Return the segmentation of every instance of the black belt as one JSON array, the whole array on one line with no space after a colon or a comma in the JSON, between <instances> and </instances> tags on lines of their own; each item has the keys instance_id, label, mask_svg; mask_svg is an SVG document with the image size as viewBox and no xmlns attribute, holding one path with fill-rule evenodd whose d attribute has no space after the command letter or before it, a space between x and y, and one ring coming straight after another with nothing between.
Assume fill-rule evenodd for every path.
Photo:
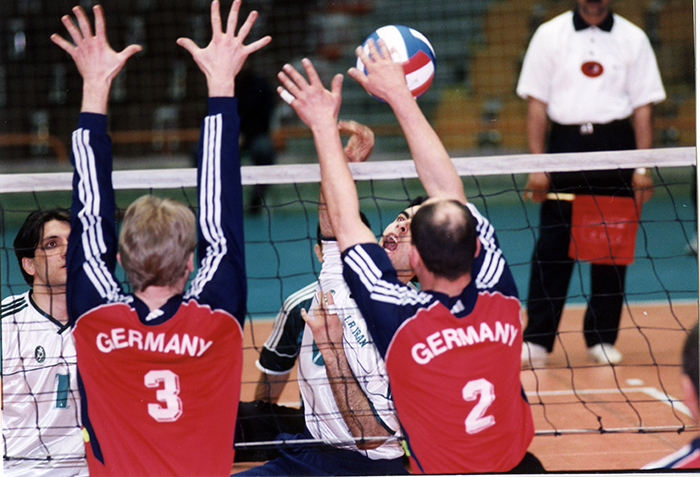
<instances>
[{"instance_id":1,"label":"black belt","mask_svg":"<svg viewBox=\"0 0 700 477\"><path fill-rule=\"evenodd\" d=\"M614 131L629 127L629 119L624 119L622 120L616 120L606 124L589 123L570 125L565 125L554 122L552 122L552 130L559 130L559 132L569 133L578 133L583 136L601 132L614 132Z\"/></svg>"}]
</instances>

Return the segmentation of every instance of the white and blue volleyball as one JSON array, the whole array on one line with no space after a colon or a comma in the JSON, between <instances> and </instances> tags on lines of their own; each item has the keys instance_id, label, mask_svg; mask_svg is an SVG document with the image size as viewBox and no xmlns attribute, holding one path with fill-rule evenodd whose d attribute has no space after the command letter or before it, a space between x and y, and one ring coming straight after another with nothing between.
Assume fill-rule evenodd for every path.
<instances>
[{"instance_id":1,"label":"white and blue volleyball","mask_svg":"<svg viewBox=\"0 0 700 477\"><path fill-rule=\"evenodd\" d=\"M409 89L416 98L426 92L431 84L435 73L435 55L433 47L425 36L413 28L400 25L388 25L375 30L364 42L362 46L366 54L370 55L367 43L371 38L376 43L379 38L383 40L394 61L402 64ZM364 65L358 57L357 62L357 69L366 73Z\"/></svg>"}]
</instances>

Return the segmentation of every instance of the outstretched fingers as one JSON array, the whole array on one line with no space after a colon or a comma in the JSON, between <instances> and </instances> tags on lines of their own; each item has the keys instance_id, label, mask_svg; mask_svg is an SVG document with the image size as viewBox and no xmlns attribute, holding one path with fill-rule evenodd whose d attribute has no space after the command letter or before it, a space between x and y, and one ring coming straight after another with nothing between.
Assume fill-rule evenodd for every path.
<instances>
[{"instance_id":1,"label":"outstretched fingers","mask_svg":"<svg viewBox=\"0 0 700 477\"><path fill-rule=\"evenodd\" d=\"M307 75L310 85L314 86L322 84L320 79L311 61L307 58L303 58L301 62Z\"/></svg>"},{"instance_id":2,"label":"outstretched fingers","mask_svg":"<svg viewBox=\"0 0 700 477\"><path fill-rule=\"evenodd\" d=\"M233 33L234 32L236 37L242 42L246 39L252 28L258 16L258 12L254 10L250 12L244 23L240 27L238 32L236 34L234 29L236 24L232 24L234 25L229 27ZM238 16L238 12L235 13L236 20Z\"/></svg>"},{"instance_id":3,"label":"outstretched fingers","mask_svg":"<svg viewBox=\"0 0 700 477\"><path fill-rule=\"evenodd\" d=\"M106 41L106 29L105 24L104 13L100 5L94 5L93 9L95 21L95 36L100 39Z\"/></svg>"},{"instance_id":4,"label":"outstretched fingers","mask_svg":"<svg viewBox=\"0 0 700 477\"><path fill-rule=\"evenodd\" d=\"M130 45L125 48L125 49L118 53L122 60L122 63L125 63L130 57L139 52L142 51L142 47L139 45Z\"/></svg>"},{"instance_id":5,"label":"outstretched fingers","mask_svg":"<svg viewBox=\"0 0 700 477\"><path fill-rule=\"evenodd\" d=\"M282 70L278 74L278 78L286 90L295 98L299 97L302 92L302 89L308 88L309 85L306 80L294 67L289 64L285 64Z\"/></svg>"},{"instance_id":6,"label":"outstretched fingers","mask_svg":"<svg viewBox=\"0 0 700 477\"><path fill-rule=\"evenodd\" d=\"M342 91L343 78L344 78L342 74L336 74L332 80L331 85L331 93L335 96L340 100L340 96Z\"/></svg>"},{"instance_id":7,"label":"outstretched fingers","mask_svg":"<svg viewBox=\"0 0 700 477\"><path fill-rule=\"evenodd\" d=\"M248 55L260 49L265 46L271 42L271 36L266 36L262 38L261 38L250 44L245 46Z\"/></svg>"},{"instance_id":8,"label":"outstretched fingers","mask_svg":"<svg viewBox=\"0 0 700 477\"><path fill-rule=\"evenodd\" d=\"M210 6L210 15L212 31L212 34L215 35L218 33L222 33L222 26L220 10L220 5L219 0L213 0ZM232 7L233 10L233 4Z\"/></svg>"},{"instance_id":9,"label":"outstretched fingers","mask_svg":"<svg viewBox=\"0 0 700 477\"><path fill-rule=\"evenodd\" d=\"M75 24L72 19L69 15L64 15L61 19L64 26L72 39L74 44L77 45L84 39L82 35Z\"/></svg>"},{"instance_id":10,"label":"outstretched fingers","mask_svg":"<svg viewBox=\"0 0 700 477\"><path fill-rule=\"evenodd\" d=\"M237 25L238 21L238 15L240 10L241 2L240 0L235 0L232 4L228 17L227 22L227 27L226 32L228 33L235 34L235 29Z\"/></svg>"},{"instance_id":11,"label":"outstretched fingers","mask_svg":"<svg viewBox=\"0 0 700 477\"><path fill-rule=\"evenodd\" d=\"M81 35L83 39L87 39L92 37L92 32L88 18L84 11L81 7L77 6L72 9L72 10L77 20Z\"/></svg>"},{"instance_id":12,"label":"outstretched fingers","mask_svg":"<svg viewBox=\"0 0 700 477\"><path fill-rule=\"evenodd\" d=\"M332 123L336 125L341 103L342 75L336 75L332 81L331 91L325 89L310 60L302 59L302 65L308 78L287 63L278 74L278 78L282 86L276 90L283 100L291 105L300 118L307 126L311 127L315 125Z\"/></svg>"},{"instance_id":13,"label":"outstretched fingers","mask_svg":"<svg viewBox=\"0 0 700 477\"><path fill-rule=\"evenodd\" d=\"M369 48L370 54L373 58L380 59L391 59L391 53L383 39L379 38L376 43L374 41L370 40Z\"/></svg>"},{"instance_id":14,"label":"outstretched fingers","mask_svg":"<svg viewBox=\"0 0 700 477\"><path fill-rule=\"evenodd\" d=\"M67 40L55 33L50 36L51 41L72 56L75 49L75 45Z\"/></svg>"},{"instance_id":15,"label":"outstretched fingers","mask_svg":"<svg viewBox=\"0 0 700 477\"><path fill-rule=\"evenodd\" d=\"M107 38L104 12L100 6L93 7L94 19L94 35L89 18L80 6L72 8L73 19L71 15L62 16L61 20L73 42L57 34L51 35L50 40L71 56L83 80L83 99L80 111L106 114L107 110L108 96L112 81L130 57L142 49L137 45L130 45L119 52L115 52L110 46Z\"/></svg>"},{"instance_id":16,"label":"outstretched fingers","mask_svg":"<svg viewBox=\"0 0 700 477\"><path fill-rule=\"evenodd\" d=\"M186 50L192 55L194 56L195 53L200 50L197 44L192 40L188 38L182 37L176 40L176 44L182 47Z\"/></svg>"}]
</instances>

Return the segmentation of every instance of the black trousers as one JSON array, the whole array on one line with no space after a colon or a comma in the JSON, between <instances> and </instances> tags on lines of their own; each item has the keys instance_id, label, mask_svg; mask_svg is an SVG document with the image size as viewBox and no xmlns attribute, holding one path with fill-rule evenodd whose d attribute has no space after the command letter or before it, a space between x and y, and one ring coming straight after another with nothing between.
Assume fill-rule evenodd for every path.
<instances>
[{"instance_id":1,"label":"black trousers","mask_svg":"<svg viewBox=\"0 0 700 477\"><path fill-rule=\"evenodd\" d=\"M250 402L239 402L235 436L235 444L258 442L274 441L279 434L294 434L303 433L305 428L304 410L282 406L264 401L257 400ZM236 449L234 462L256 462L274 459L280 455L278 445L245 447Z\"/></svg>"},{"instance_id":2,"label":"black trousers","mask_svg":"<svg viewBox=\"0 0 700 477\"><path fill-rule=\"evenodd\" d=\"M529 292L527 299L528 323L524 333L524 340L544 346L550 353L553 349L566 299L575 261L568 256L570 236L572 202L549 200L543 203L540 210L540 220L539 237L532 258ZM627 266L620 266L591 264L591 290L585 315L583 328L586 345L590 347L599 343L615 344L617 337L624 297L625 281Z\"/></svg>"},{"instance_id":3,"label":"black trousers","mask_svg":"<svg viewBox=\"0 0 700 477\"><path fill-rule=\"evenodd\" d=\"M570 236L572 203L568 201L548 200L541 205L538 239L532 256L529 288L527 300L528 323L524 333L524 340L544 346L550 353L553 348L566 299L575 261L568 256ZM588 347L601 343L614 344L617 338L624 296L626 266L601 265L591 264L591 293L587 300L588 305L584 319L584 338ZM593 133L582 135L580 127L553 125L550 133L548 153L635 149L636 145L632 127L628 119L604 125L593 125ZM631 184L633 169L605 171L583 171L559 173L551 173L551 191L579 194L614 195L630 197L634 195Z\"/></svg>"},{"instance_id":4,"label":"black trousers","mask_svg":"<svg viewBox=\"0 0 700 477\"><path fill-rule=\"evenodd\" d=\"M539 460L533 453L527 452L523 459L517 466L506 473L511 474L541 474L547 472Z\"/></svg>"}]
</instances>

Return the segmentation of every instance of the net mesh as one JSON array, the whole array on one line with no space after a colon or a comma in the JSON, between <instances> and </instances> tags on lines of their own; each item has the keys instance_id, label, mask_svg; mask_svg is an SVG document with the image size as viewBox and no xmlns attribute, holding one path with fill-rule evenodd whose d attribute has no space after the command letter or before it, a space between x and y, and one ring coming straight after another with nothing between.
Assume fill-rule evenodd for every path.
<instances>
[{"instance_id":1,"label":"net mesh","mask_svg":"<svg viewBox=\"0 0 700 477\"><path fill-rule=\"evenodd\" d=\"M680 431L691 423L678 399L678 351L687 330L697 319L697 260L687 250L695 236L694 150L679 146L695 146L695 81L693 3L687 0L615 0L614 10L645 30L655 50L668 99L655 107L654 145L667 148L645 151L556 156L557 169L579 170L583 161L592 168L647 167L653 171L655 195L642 211L634 265L629 269L620 339L625 362L613 368L590 364L581 335L582 316L589 290L589 266L576 266L555 350L546 369L525 370L521 376L535 415L538 435ZM355 63L354 50L373 29L386 24L407 24L428 36L437 53L437 73L431 88L419 101L452 155L479 156L455 160L470 199L495 225L523 298L526 293L532 251L537 235L538 207L521 198L527 172L551 169L551 158L540 156L494 155L526 151L526 103L514 94L520 63L535 26L572 7L571 0L502 0L467 2L447 0L244 0L243 9L261 12L251 39L270 33L274 42L249 60L251 68L272 84L282 64L312 57L325 83ZM146 192L176 197L196 207L195 170L158 168L161 155L185 168L190 165L206 100L206 81L174 39L184 35L203 46L209 38L208 0L102 0L111 44L117 49L139 42L145 49L115 80L110 101L110 124L116 159L126 159L130 170L138 161L156 169L115 172L119 208ZM79 76L69 57L50 42L49 35L63 30L60 19L76 2L30 0L0 2L0 77L0 141L4 171L68 170L68 139L80 106ZM285 298L316 279L320 266L311 248L316 239L318 176L317 165L244 167L245 198L255 195L255 185L270 183L263 207L246 218L250 316L246 324L246 370L242 399L252 400L258 374L254 364L271 328L271 322ZM21 174L0 174L0 290L3 298L26 291L12 249L13 236L30 210L70 205L70 173ZM363 209L376 232L381 231L412 198L423 193L410 161L392 160L354 166ZM392 158L405 156L407 148L391 112L351 81L345 81L342 115L371 125L379 139L374 152ZM288 107L278 102L271 117L272 133L280 162L305 162L314 156L313 144ZM294 371L280 400L296 406L299 402ZM31 458L57 461L60 456L47 454ZM88 10L96 1L83 0L79 3ZM232 0L222 0L222 10L228 10Z\"/></svg>"},{"instance_id":2,"label":"net mesh","mask_svg":"<svg viewBox=\"0 0 700 477\"><path fill-rule=\"evenodd\" d=\"M526 295L532 251L537 235L538 207L523 198L526 173L542 170L578 170L583 162L591 169L650 168L655 181L653 198L642 207L634 264L629 267L618 346L626 359L617 366L595 364L588 359L581 331L583 310L589 297L590 266L576 264L563 319L548 366L523 370L521 378L535 417L536 431L539 436L590 433L646 433L681 432L694 426L689 411L679 399L680 348L689 329L697 322L698 273L696 256L688 252L695 233L696 215L693 195L695 148L671 148L636 151L577 154L489 156L453 159L468 197L493 223L522 297ZM261 210L245 215L249 294L242 401L253 401L259 375L254 363L271 331L272 321L286 297L315 280L321 267L311 249L316 240L319 168L314 163L243 168L243 185L270 184L269 193ZM10 245L19 226L30 210L69 205L71 173L0 174L0 219L3 223L1 284L3 298L26 290ZM350 164L358 186L361 208L378 234L414 197L424 194L410 159ZM121 170L113 173L118 205L121 211L135 198L147 192L177 198L196 208L195 169L166 169L146 171ZM300 405L295 373L291 374L280 402L293 407ZM238 442L240 450L268 447L276 442Z\"/></svg>"}]
</instances>

